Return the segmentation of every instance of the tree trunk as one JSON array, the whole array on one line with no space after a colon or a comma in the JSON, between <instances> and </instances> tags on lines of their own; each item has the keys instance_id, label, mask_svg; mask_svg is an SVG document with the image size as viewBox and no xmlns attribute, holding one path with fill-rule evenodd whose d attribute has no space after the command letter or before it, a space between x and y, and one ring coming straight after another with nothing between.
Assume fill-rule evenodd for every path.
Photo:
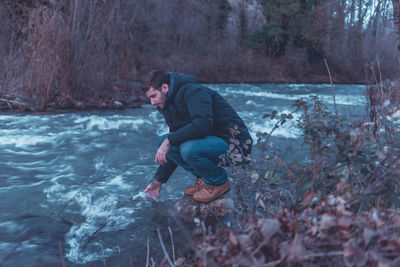
<instances>
[{"instance_id":1,"label":"tree trunk","mask_svg":"<svg viewBox=\"0 0 400 267\"><path fill-rule=\"evenodd\" d=\"M397 49L397 55L399 66L398 70L399 70L400 73L400 0L392 0L393 6L393 15L394 21L398 36L399 41Z\"/></svg>"}]
</instances>

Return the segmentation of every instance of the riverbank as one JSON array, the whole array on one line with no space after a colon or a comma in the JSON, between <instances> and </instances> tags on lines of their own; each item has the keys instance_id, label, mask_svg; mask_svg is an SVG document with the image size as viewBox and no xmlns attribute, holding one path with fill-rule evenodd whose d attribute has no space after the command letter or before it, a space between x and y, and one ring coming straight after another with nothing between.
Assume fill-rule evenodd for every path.
<instances>
[{"instance_id":1,"label":"riverbank","mask_svg":"<svg viewBox=\"0 0 400 267\"><path fill-rule=\"evenodd\" d=\"M21 113L30 114L44 114L67 113L89 110L116 110L130 108L138 108L143 104L147 103L147 99L136 83L121 83L118 85L113 85L110 90L101 92L90 90L82 91L73 96L56 96L54 99L43 106L39 106L35 96L28 96L22 93L4 93L0 92L0 113L7 114L17 114Z\"/></svg>"},{"instance_id":2,"label":"riverbank","mask_svg":"<svg viewBox=\"0 0 400 267\"><path fill-rule=\"evenodd\" d=\"M129 108L137 108L144 104L149 103L143 92L141 91L139 83L133 82L120 82L112 86L109 90L98 91L90 90L80 92L74 96L58 96L52 101L45 105L40 107L35 96L28 96L23 92L0 92L0 113L5 114L45 114L68 113L80 111L99 110L121 110ZM261 84L265 83L280 84L328 84L329 80L320 79L322 80L309 80L302 82L283 82L278 80L263 82L258 82L253 80L246 82L241 82L241 84ZM214 82L210 80L203 80L202 83L207 84L235 84L231 79L224 82ZM343 84L365 84L363 83L340 83Z\"/></svg>"}]
</instances>

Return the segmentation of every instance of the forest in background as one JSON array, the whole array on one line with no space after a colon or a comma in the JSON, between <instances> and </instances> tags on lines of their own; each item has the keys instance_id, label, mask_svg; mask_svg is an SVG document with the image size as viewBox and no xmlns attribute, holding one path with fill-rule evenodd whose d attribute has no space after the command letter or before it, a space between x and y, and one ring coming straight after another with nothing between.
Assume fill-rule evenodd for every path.
<instances>
[{"instance_id":1,"label":"forest in background","mask_svg":"<svg viewBox=\"0 0 400 267\"><path fill-rule=\"evenodd\" d=\"M162 1L150 0L84 1L70 0L5 0L0 5L1 22L0 29L0 90L2 98L0 104L4 109L21 108L28 110L47 110L53 107L64 108L104 107L129 105L133 107L145 101L132 82L140 82L150 69L159 68L166 70L189 73L208 83L329 83L328 66L334 83L376 83L382 79L396 79L399 71L398 30L399 0L211 0L193 1L171 0Z\"/></svg>"}]
</instances>

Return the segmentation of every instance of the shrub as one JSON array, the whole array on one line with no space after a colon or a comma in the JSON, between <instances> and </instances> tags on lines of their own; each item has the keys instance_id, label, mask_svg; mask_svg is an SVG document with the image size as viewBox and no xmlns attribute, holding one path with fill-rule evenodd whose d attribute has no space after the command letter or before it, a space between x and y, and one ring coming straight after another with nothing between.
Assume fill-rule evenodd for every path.
<instances>
[{"instance_id":1,"label":"shrub","mask_svg":"<svg viewBox=\"0 0 400 267\"><path fill-rule=\"evenodd\" d=\"M233 166L234 179L237 196L241 209L238 215L238 229L221 226L214 229L203 230L204 236L198 241L194 261L200 265L216 264L220 266L243 265L291 266L298 264L328 264L356 266L366 265L395 264L400 263L400 215L399 209L400 159L400 118L398 85L387 82L367 89L368 104L366 109L369 115L368 119L357 121L342 118L331 112L327 108L316 96L312 96L310 102L299 100L294 104L295 112L303 112L298 124L302 131L304 147L309 156L304 155L304 159L291 164L286 163L283 156L272 150L268 141L273 131L287 120L292 118L291 114L280 114L278 122L269 134L263 133L259 134L258 146L262 149L260 154L254 155L251 163L246 165ZM239 151L232 147L230 159L234 161ZM264 116L266 119L278 117L278 111ZM249 191L256 194L245 194Z\"/></svg>"}]
</instances>

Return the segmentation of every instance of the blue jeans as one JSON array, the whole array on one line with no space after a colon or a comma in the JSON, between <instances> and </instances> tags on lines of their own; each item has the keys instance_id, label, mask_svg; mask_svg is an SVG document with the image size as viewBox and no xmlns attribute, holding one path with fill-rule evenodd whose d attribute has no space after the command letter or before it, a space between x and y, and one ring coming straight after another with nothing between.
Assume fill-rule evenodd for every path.
<instances>
[{"instance_id":1,"label":"blue jeans","mask_svg":"<svg viewBox=\"0 0 400 267\"><path fill-rule=\"evenodd\" d=\"M227 181L227 174L226 170L218 165L221 161L219 157L227 152L229 146L223 139L213 136L206 136L206 138L189 140L183 143L179 147L175 146L171 146L167 155L167 159L172 161L186 170L192 173L195 177L202 178L205 183L216 186L223 184ZM159 142L159 146L169 134L161 135Z\"/></svg>"}]
</instances>

